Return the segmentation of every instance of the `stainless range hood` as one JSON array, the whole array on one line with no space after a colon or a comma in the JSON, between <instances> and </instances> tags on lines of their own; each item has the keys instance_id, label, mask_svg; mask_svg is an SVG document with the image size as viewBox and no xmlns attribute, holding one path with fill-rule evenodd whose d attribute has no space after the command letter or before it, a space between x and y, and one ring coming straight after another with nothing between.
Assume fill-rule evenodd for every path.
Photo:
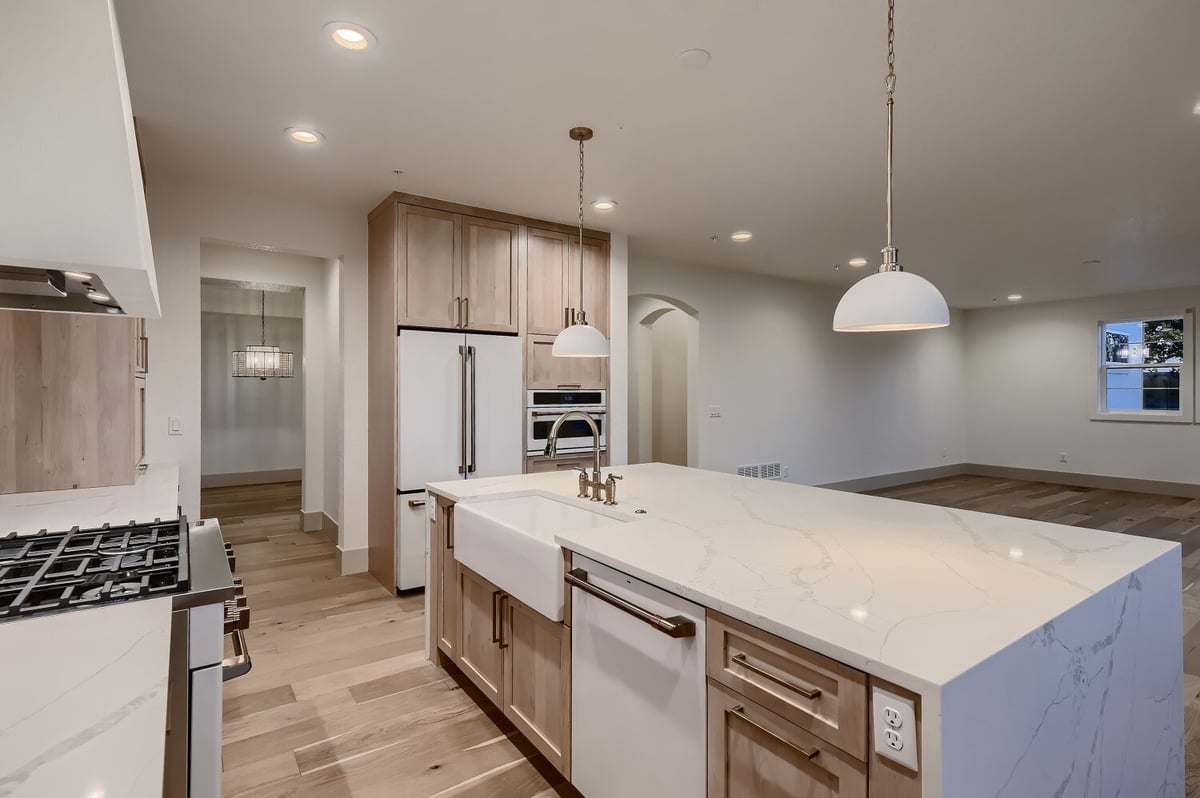
<instances>
[{"instance_id":1,"label":"stainless range hood","mask_svg":"<svg viewBox=\"0 0 1200 798\"><path fill-rule=\"evenodd\" d=\"M0 308L57 312L124 314L122 308L112 298L102 281L96 275L74 272L68 273L58 270L0 265Z\"/></svg>"}]
</instances>

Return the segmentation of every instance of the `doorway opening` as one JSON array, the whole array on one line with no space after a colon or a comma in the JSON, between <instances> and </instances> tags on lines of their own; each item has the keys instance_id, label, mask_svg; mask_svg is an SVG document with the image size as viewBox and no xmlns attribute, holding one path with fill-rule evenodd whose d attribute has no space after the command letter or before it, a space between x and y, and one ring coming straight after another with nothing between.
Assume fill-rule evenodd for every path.
<instances>
[{"instance_id":1,"label":"doorway opening","mask_svg":"<svg viewBox=\"0 0 1200 798\"><path fill-rule=\"evenodd\" d=\"M658 295L632 295L629 302L630 397L629 451L631 463L659 462L696 467L699 463L698 397L699 315L695 309L676 299Z\"/></svg>"}]
</instances>

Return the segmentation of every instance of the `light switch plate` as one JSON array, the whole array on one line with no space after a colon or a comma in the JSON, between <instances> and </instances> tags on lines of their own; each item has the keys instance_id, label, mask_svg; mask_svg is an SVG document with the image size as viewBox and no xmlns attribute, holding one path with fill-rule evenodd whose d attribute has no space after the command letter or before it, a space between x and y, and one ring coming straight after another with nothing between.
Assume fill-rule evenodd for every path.
<instances>
[{"instance_id":1,"label":"light switch plate","mask_svg":"<svg viewBox=\"0 0 1200 798\"><path fill-rule=\"evenodd\" d=\"M918 772L918 732L915 706L912 701L877 687L872 687L872 726L873 746L876 753L900 764L915 772Z\"/></svg>"},{"instance_id":2,"label":"light switch plate","mask_svg":"<svg viewBox=\"0 0 1200 798\"><path fill-rule=\"evenodd\" d=\"M183 434L182 421L182 416L168 416L168 435L179 436Z\"/></svg>"}]
</instances>

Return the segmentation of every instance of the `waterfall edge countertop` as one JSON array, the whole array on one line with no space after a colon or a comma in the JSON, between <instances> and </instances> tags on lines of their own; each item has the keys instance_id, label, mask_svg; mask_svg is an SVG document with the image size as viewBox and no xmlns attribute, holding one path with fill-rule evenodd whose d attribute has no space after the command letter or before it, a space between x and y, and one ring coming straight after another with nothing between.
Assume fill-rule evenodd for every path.
<instances>
[{"instance_id":1,"label":"waterfall edge countertop","mask_svg":"<svg viewBox=\"0 0 1200 798\"><path fill-rule=\"evenodd\" d=\"M0 623L0 650L6 654L0 683L0 797L33 798L52 796L155 798L162 795L172 602L171 596L104 605ZM133 485L0 495L0 536L92 527L177 518L178 514L178 465L171 463L152 463Z\"/></svg>"},{"instance_id":2,"label":"waterfall edge countertop","mask_svg":"<svg viewBox=\"0 0 1200 798\"><path fill-rule=\"evenodd\" d=\"M1179 545L1159 540L659 464L612 468L624 477L618 506L604 509L628 517L633 522L595 529L563 530L555 538L561 546L864 671L923 693L941 686L1157 558L1179 554ZM457 503L531 491L577 500L577 477L571 472L434 483L428 489Z\"/></svg>"},{"instance_id":3,"label":"waterfall edge countertop","mask_svg":"<svg viewBox=\"0 0 1200 798\"><path fill-rule=\"evenodd\" d=\"M0 538L14 531L20 534L32 534L44 529L51 532L64 531L76 526L85 529L109 523L115 525L178 518L179 469L177 463L149 463L145 471L139 474L132 485L0 495Z\"/></svg>"}]
</instances>

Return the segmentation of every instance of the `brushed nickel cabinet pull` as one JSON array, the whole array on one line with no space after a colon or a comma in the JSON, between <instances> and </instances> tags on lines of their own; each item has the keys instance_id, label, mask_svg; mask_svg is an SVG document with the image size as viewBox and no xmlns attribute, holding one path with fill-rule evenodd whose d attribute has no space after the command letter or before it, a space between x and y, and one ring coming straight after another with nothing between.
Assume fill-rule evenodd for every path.
<instances>
[{"instance_id":1,"label":"brushed nickel cabinet pull","mask_svg":"<svg viewBox=\"0 0 1200 798\"><path fill-rule=\"evenodd\" d=\"M505 637L505 621L508 614L509 601L509 595L506 593L501 593L500 600L499 637L498 642L501 649L507 648L509 644Z\"/></svg>"},{"instance_id":2,"label":"brushed nickel cabinet pull","mask_svg":"<svg viewBox=\"0 0 1200 798\"><path fill-rule=\"evenodd\" d=\"M576 568L566 573L564 577L567 583L629 614L672 638L694 637L696 632L694 622L682 616L664 617L636 605L619 596L590 583L586 570Z\"/></svg>"},{"instance_id":3,"label":"brushed nickel cabinet pull","mask_svg":"<svg viewBox=\"0 0 1200 798\"><path fill-rule=\"evenodd\" d=\"M820 752L820 748L803 748L749 718L745 713L743 706L739 705L729 709L728 712L735 715L756 729L795 751L808 760L816 758Z\"/></svg>"},{"instance_id":4,"label":"brushed nickel cabinet pull","mask_svg":"<svg viewBox=\"0 0 1200 798\"><path fill-rule=\"evenodd\" d=\"M498 604L502 591L498 589L493 591L492 596L492 616L491 620L492 626L492 644L500 643L501 636L499 628L502 624L498 624L499 614Z\"/></svg>"},{"instance_id":5,"label":"brushed nickel cabinet pull","mask_svg":"<svg viewBox=\"0 0 1200 798\"><path fill-rule=\"evenodd\" d=\"M469 296L462 299L463 320L461 326L465 328L470 327L469 314Z\"/></svg>"},{"instance_id":6,"label":"brushed nickel cabinet pull","mask_svg":"<svg viewBox=\"0 0 1200 798\"><path fill-rule=\"evenodd\" d=\"M407 503L409 507L415 509L415 508L424 507L426 504L426 500L422 499L410 499Z\"/></svg>"},{"instance_id":7,"label":"brushed nickel cabinet pull","mask_svg":"<svg viewBox=\"0 0 1200 798\"><path fill-rule=\"evenodd\" d=\"M806 699L812 700L818 698L822 693L820 688L808 688L773 674L760 667L749 662L743 652L732 656L731 661L744 668L775 683L776 684L799 694Z\"/></svg>"}]
</instances>

